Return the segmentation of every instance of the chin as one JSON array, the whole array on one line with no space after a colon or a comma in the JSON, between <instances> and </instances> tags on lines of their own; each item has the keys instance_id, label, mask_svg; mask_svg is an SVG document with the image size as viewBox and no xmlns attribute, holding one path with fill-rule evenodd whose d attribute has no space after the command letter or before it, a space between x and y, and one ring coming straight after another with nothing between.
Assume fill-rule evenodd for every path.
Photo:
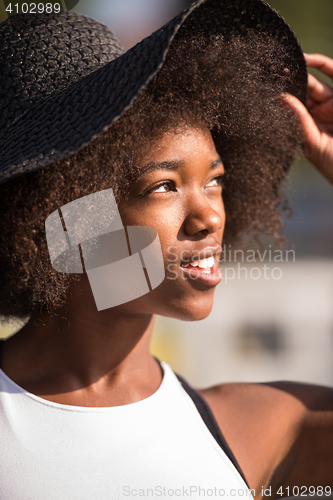
<instances>
[{"instance_id":1,"label":"chin","mask_svg":"<svg viewBox=\"0 0 333 500\"><path fill-rule=\"evenodd\" d=\"M202 320L208 317L212 309L211 307L209 310L209 311L193 314L189 313L188 315L184 315L184 317L180 318L179 319L183 321L197 321Z\"/></svg>"},{"instance_id":2,"label":"chin","mask_svg":"<svg viewBox=\"0 0 333 500\"><path fill-rule=\"evenodd\" d=\"M193 310L193 308L189 311L183 315L183 318L179 318L185 321L197 321L202 320L209 316L212 310L213 304L212 302L211 305L207 306L204 308Z\"/></svg>"},{"instance_id":3,"label":"chin","mask_svg":"<svg viewBox=\"0 0 333 500\"><path fill-rule=\"evenodd\" d=\"M135 314L154 314L184 321L197 321L206 318L211 312L214 300L215 287L200 287L201 289L186 286L184 287L170 286L170 282L165 282L147 294L139 298L120 306L121 310Z\"/></svg>"},{"instance_id":4,"label":"chin","mask_svg":"<svg viewBox=\"0 0 333 500\"><path fill-rule=\"evenodd\" d=\"M159 303L155 302L153 309L155 314L172 318L184 321L197 321L208 317L212 310L214 297L214 290L209 290L208 293L198 295L196 294L186 297L183 296L179 298L175 297L169 298Z\"/></svg>"}]
</instances>

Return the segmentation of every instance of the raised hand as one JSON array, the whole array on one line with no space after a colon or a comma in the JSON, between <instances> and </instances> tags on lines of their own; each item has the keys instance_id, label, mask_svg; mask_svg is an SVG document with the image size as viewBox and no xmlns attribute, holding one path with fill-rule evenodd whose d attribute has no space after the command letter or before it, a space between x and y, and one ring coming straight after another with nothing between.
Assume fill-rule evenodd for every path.
<instances>
[{"instance_id":1,"label":"raised hand","mask_svg":"<svg viewBox=\"0 0 333 500\"><path fill-rule=\"evenodd\" d=\"M328 180L333 184L333 87L314 75L309 74L308 81L308 95L307 108L295 97L289 94L284 96L284 100L292 107L299 117L304 133L305 141L304 146L304 150L307 157ZM333 59L320 54L305 54L306 61L309 68L316 68L324 74L328 76L333 80Z\"/></svg>"}]
</instances>

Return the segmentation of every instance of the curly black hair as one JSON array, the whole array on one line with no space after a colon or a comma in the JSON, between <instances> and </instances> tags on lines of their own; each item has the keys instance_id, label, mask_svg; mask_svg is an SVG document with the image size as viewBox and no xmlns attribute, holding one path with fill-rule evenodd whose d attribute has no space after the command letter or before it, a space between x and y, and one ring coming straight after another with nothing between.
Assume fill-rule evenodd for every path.
<instances>
[{"instance_id":1,"label":"curly black hair","mask_svg":"<svg viewBox=\"0 0 333 500\"><path fill-rule=\"evenodd\" d=\"M225 239L229 243L244 229L253 233L269 233L280 239L282 234L281 207L284 201L282 189L287 170L302 139L299 123L293 112L278 97L288 89L293 76L288 55L281 42L264 34L250 31L242 34L205 37L199 36L173 43L163 67L140 94L129 110L106 131L85 148L66 159L27 175L16 178L0 186L0 315L23 317L44 305L50 310L64 305L69 284L79 276L57 273L51 266L45 236L45 221L48 215L64 204L91 193L112 187L118 202L126 192L131 181L140 174L136 167L138 157L151 146L152 141L167 128L177 128L181 125L207 127L211 130L218 151L222 158L226 172L224 198L227 217Z\"/></svg>"}]
</instances>

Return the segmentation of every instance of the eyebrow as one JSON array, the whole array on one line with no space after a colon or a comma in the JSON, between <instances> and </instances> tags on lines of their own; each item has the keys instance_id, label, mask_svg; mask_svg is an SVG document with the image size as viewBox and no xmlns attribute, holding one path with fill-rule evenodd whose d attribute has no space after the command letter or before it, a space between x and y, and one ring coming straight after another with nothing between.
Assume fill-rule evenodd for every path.
<instances>
[{"instance_id":1,"label":"eyebrow","mask_svg":"<svg viewBox=\"0 0 333 500\"><path fill-rule=\"evenodd\" d=\"M147 164L140 168L138 173L139 177L141 177L146 174L152 171L157 170L177 170L183 166L184 162L181 160L172 161L152 162ZM219 157L210 164L209 170L212 170L222 165L223 165L222 159Z\"/></svg>"}]
</instances>

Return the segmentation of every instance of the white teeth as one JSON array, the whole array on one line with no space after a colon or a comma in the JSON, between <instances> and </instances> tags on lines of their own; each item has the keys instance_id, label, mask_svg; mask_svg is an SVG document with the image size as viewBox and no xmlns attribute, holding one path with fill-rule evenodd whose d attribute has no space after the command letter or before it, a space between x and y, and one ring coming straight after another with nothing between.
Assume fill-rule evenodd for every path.
<instances>
[{"instance_id":1,"label":"white teeth","mask_svg":"<svg viewBox=\"0 0 333 500\"><path fill-rule=\"evenodd\" d=\"M210 257L207 259L199 260L198 263L198 267L203 268L210 268L214 266L214 257Z\"/></svg>"},{"instance_id":2,"label":"white teeth","mask_svg":"<svg viewBox=\"0 0 333 500\"><path fill-rule=\"evenodd\" d=\"M204 260L199 260L198 263L198 267L202 268L206 268L209 267L208 264L208 259L202 259Z\"/></svg>"},{"instance_id":3,"label":"white teeth","mask_svg":"<svg viewBox=\"0 0 333 500\"><path fill-rule=\"evenodd\" d=\"M208 267L213 267L215 263L215 261L214 257L209 257L208 260Z\"/></svg>"},{"instance_id":4,"label":"white teeth","mask_svg":"<svg viewBox=\"0 0 333 500\"><path fill-rule=\"evenodd\" d=\"M214 257L208 257L210 258L194 261L193 261L187 264L185 264L181 267L188 267L189 265L192 267L208 268L212 268L214 265L215 261Z\"/></svg>"}]
</instances>

